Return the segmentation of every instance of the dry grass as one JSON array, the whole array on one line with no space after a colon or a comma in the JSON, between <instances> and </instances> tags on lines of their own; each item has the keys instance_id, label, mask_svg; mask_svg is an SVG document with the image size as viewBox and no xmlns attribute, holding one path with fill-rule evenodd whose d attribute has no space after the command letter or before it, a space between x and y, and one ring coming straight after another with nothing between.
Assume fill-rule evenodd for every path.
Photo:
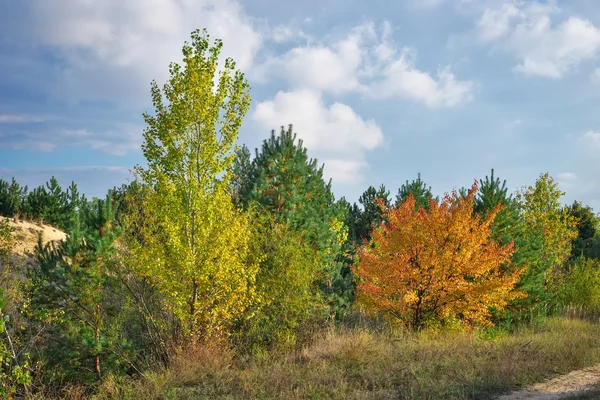
<instances>
[{"instance_id":1,"label":"dry grass","mask_svg":"<svg viewBox=\"0 0 600 400\"><path fill-rule=\"evenodd\" d=\"M297 354L263 356L246 359L234 357L232 353L214 347L186 351L178 356L172 368L167 371L149 374L144 379L128 382L106 381L98 398L147 399L385 399L391 398L414 399L459 399L486 398L505 391L600 362L600 325L578 320L557 317L538 329L527 329L492 340L486 340L477 335L465 333L430 333L393 337L364 330L331 330L313 344Z\"/></svg>"}]
</instances>

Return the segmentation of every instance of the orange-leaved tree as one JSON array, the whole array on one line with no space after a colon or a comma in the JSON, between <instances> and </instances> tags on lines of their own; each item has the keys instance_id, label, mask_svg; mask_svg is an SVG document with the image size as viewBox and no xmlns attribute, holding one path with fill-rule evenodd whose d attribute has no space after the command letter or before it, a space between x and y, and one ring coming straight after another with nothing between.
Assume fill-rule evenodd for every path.
<instances>
[{"instance_id":1,"label":"orange-leaved tree","mask_svg":"<svg viewBox=\"0 0 600 400\"><path fill-rule=\"evenodd\" d=\"M365 242L359 253L359 261L353 270L359 279L357 289L358 301L369 310L397 318L408 328L417 330L428 325L453 320L469 325L490 325L490 308L503 309L510 300L523 295L513 290L518 281L521 270L503 268L509 261L514 251L512 243L503 247L490 239L491 231L490 226L500 206L496 208L483 219L473 213L474 197L478 187L475 182L465 198L454 192L445 196L439 204L431 199L428 212L423 208L415 211L415 199L411 196L398 206L387 209L385 220L373 233L371 243Z\"/></svg>"}]
</instances>

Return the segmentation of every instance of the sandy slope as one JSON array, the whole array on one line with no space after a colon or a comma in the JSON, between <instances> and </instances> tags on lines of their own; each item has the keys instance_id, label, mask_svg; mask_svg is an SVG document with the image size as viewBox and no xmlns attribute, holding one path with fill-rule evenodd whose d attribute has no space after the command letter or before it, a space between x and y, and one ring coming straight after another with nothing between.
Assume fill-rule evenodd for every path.
<instances>
[{"instance_id":1,"label":"sandy slope","mask_svg":"<svg viewBox=\"0 0 600 400\"><path fill-rule=\"evenodd\" d=\"M543 382L522 390L498 397L497 400L548 400L561 399L576 395L585 393L585 391L595 388L600 382L600 365L588 368L574 371L566 375L560 376L545 382Z\"/></svg>"},{"instance_id":2,"label":"sandy slope","mask_svg":"<svg viewBox=\"0 0 600 400\"><path fill-rule=\"evenodd\" d=\"M8 223L13 227L14 227L18 242L16 246L16 253L19 255L32 255L38 240L38 234L42 232L42 240L44 244L53 241L60 241L66 239L66 234L58 229L48 225L40 224L24 221L15 220L11 218Z\"/></svg>"}]
</instances>

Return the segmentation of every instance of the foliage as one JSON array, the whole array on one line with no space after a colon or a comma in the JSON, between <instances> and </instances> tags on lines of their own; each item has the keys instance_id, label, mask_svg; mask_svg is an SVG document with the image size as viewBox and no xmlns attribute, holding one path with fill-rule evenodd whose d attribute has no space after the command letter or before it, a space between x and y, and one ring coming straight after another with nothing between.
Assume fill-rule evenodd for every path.
<instances>
[{"instance_id":1,"label":"foliage","mask_svg":"<svg viewBox=\"0 0 600 400\"><path fill-rule=\"evenodd\" d=\"M475 198L474 211L483 218L491 211L495 209L499 204L502 207L496 216L491 226L492 232L491 237L503 245L505 245L515 241L520 233L521 220L514 200L506 187L506 180L501 182L499 178L494 176L494 171L492 168L491 175L479 180L479 190Z\"/></svg>"},{"instance_id":2,"label":"foliage","mask_svg":"<svg viewBox=\"0 0 600 400\"><path fill-rule=\"evenodd\" d=\"M342 246L346 243L347 229L343 222L343 208L335 204L330 182L326 184L323 178L323 167L317 167L317 160L309 158L301 140L297 140L291 124L287 130L282 127L278 136L272 130L270 138L264 141L260 153L257 149L251 168L246 168L250 176L235 179L248 182L240 197L246 207L253 203L257 203L262 212L273 213L277 222L286 224L301 236L304 242L309 245L318 256L322 275L321 286L333 307L332 312L337 313L348 305L351 293L337 290L348 288L347 281L349 277L342 252Z\"/></svg>"},{"instance_id":3,"label":"foliage","mask_svg":"<svg viewBox=\"0 0 600 400\"><path fill-rule=\"evenodd\" d=\"M303 240L301 236L284 223L278 223L272 215L253 212L252 221L252 236L250 253L260 267L256 279L256 301L246 312L240 326L240 335L246 349L258 349L266 347L294 345L301 330L307 325L309 320L324 310L324 302L317 289L320 269L318 256Z\"/></svg>"},{"instance_id":4,"label":"foliage","mask_svg":"<svg viewBox=\"0 0 600 400\"><path fill-rule=\"evenodd\" d=\"M23 200L27 193L27 187L21 187L14 177L13 177L10 184L7 182L0 179L0 216L12 217L19 214L22 210L23 206Z\"/></svg>"},{"instance_id":5,"label":"foliage","mask_svg":"<svg viewBox=\"0 0 600 400\"><path fill-rule=\"evenodd\" d=\"M500 267L509 260L514 250L512 244L501 246L490 240L490 226L499 208L493 209L484 220L473 214L474 198L477 188L475 183L465 199L459 199L457 192L445 196L440 204L430 199L429 213L423 208L416 209L416 200L410 195L404 203L388 210L385 217L387 222L374 232L371 245L361 249L355 272L361 281L357 288L359 301L369 309L392 316L411 329L419 329L429 324L454 319L471 324L489 324L490 307L502 308L519 294L512 291L519 277L519 271L503 274Z\"/></svg>"},{"instance_id":6,"label":"foliage","mask_svg":"<svg viewBox=\"0 0 600 400\"><path fill-rule=\"evenodd\" d=\"M553 269L561 268L570 256L572 240L577 236L577 232L575 219L561 206L560 198L565 194L558 189L558 184L545 172L536 181L535 185L522 190L516 197L517 205L522 221L520 237L516 241L518 249L513 260L517 265L526 266L519 287L528 294L527 303L531 306L537 303L543 303L549 300L546 288L550 274Z\"/></svg>"},{"instance_id":7,"label":"foliage","mask_svg":"<svg viewBox=\"0 0 600 400\"><path fill-rule=\"evenodd\" d=\"M144 132L143 152L148 162L147 168L137 168L144 185L141 208L132 211L128 232L138 267L138 272L163 293L171 309L181 320L187 335L203 338L227 333L227 328L250 304L254 296L254 282L257 270L256 265L246 263L248 248L248 217L236 210L229 194L230 167L233 160L232 151L241 122L250 105L249 87L243 75L228 58L222 71L217 70L222 43L218 39L211 46L207 32L194 31L191 42L183 46L184 65L170 64L170 78L161 91L154 81L151 89L155 115L144 114L147 127Z\"/></svg>"},{"instance_id":8,"label":"foliage","mask_svg":"<svg viewBox=\"0 0 600 400\"><path fill-rule=\"evenodd\" d=\"M600 233L600 219L589 206L585 206L576 201L571 205L565 207L567 214L575 220L577 231L577 235L572 241L571 257L574 258L582 256L600 259L600 243L597 239L597 234Z\"/></svg>"},{"instance_id":9,"label":"foliage","mask_svg":"<svg viewBox=\"0 0 600 400\"><path fill-rule=\"evenodd\" d=\"M28 356L20 357L16 353L11 332L9 330L9 324L12 322L10 316L7 312L5 298L5 284L12 272L13 263L13 250L16 240L13 234L15 232L4 218L0 218L0 269L2 288L0 288L0 334L2 338L0 341L0 398L10 398L19 390L26 390L31 381L31 374L27 359L22 360ZM7 288L13 292L16 288L16 284L11 279L12 287Z\"/></svg>"},{"instance_id":10,"label":"foliage","mask_svg":"<svg viewBox=\"0 0 600 400\"><path fill-rule=\"evenodd\" d=\"M550 289L556 298L552 299L559 305L570 307L575 306L595 310L600 310L600 261L581 257L566 269L561 271L557 271L553 274Z\"/></svg>"},{"instance_id":11,"label":"foliage","mask_svg":"<svg viewBox=\"0 0 600 400\"><path fill-rule=\"evenodd\" d=\"M72 182L71 186L64 192L55 177L51 177L45 186L40 186L28 193L27 187L21 187L13 177L10 186L7 182L0 180L0 215L8 217L18 216L36 220L42 221L62 229L68 229L74 214L80 205L82 200L79 194L76 184Z\"/></svg>"},{"instance_id":12,"label":"foliage","mask_svg":"<svg viewBox=\"0 0 600 400\"><path fill-rule=\"evenodd\" d=\"M129 346L116 337L112 324L119 314L121 293L113 272L115 262L113 243L120 231L113 227L114 220L111 198L103 200L96 199L82 211L65 241L58 245L50 243L43 247L40 239L37 251L38 267L30 271L31 287L30 291L31 311L37 320L49 326L48 334L54 336L47 350L53 355L47 363L55 379L81 379L91 381L101 378L105 372L115 372L124 368L116 353L117 345Z\"/></svg>"},{"instance_id":13,"label":"foliage","mask_svg":"<svg viewBox=\"0 0 600 400\"><path fill-rule=\"evenodd\" d=\"M439 202L439 197L434 198L431 191L431 187L427 187L425 183L421 179L421 175L419 172L417 179L410 182L407 179L406 183L401 186L396 197L396 205L404 203L411 194L415 200L415 205L416 209L424 208L428 210L430 206L430 199Z\"/></svg>"},{"instance_id":14,"label":"foliage","mask_svg":"<svg viewBox=\"0 0 600 400\"><path fill-rule=\"evenodd\" d=\"M347 223L349 227L349 236L355 242L360 243L364 240L370 240L371 231L383 221L383 216L386 209L390 207L391 203L390 197L390 193L383 184L377 190L371 185L359 198L359 202L362 207L362 209L355 203L349 211L349 219Z\"/></svg>"}]
</instances>

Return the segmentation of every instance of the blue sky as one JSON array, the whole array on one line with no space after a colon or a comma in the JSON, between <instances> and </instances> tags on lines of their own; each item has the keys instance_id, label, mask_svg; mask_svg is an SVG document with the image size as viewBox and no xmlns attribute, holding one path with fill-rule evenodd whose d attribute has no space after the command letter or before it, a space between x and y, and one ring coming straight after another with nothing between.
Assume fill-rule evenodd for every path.
<instances>
[{"instance_id":1,"label":"blue sky","mask_svg":"<svg viewBox=\"0 0 600 400\"><path fill-rule=\"evenodd\" d=\"M128 181L130 167L144 162L140 149L144 111L150 111L149 82L154 79L163 84L168 75L168 62L179 61L181 46L193 29L204 28L224 41L224 55L233 57L252 85L252 107L240 132L240 142L254 148L278 126L292 123L311 154L325 164L326 175L332 178L335 194L353 201L370 185L385 184L394 194L402 183L420 174L437 195L470 184L493 169L514 190L533 183L540 173L549 172L567 193L564 201L581 200L600 212L600 5L594 0L546 1L475 0L406 0L402 1L310 0L299 2L267 0L3 0L0 4L0 179L15 177L21 182L36 187L54 174L65 187L74 179L88 196L103 195L108 188Z\"/></svg>"}]
</instances>

